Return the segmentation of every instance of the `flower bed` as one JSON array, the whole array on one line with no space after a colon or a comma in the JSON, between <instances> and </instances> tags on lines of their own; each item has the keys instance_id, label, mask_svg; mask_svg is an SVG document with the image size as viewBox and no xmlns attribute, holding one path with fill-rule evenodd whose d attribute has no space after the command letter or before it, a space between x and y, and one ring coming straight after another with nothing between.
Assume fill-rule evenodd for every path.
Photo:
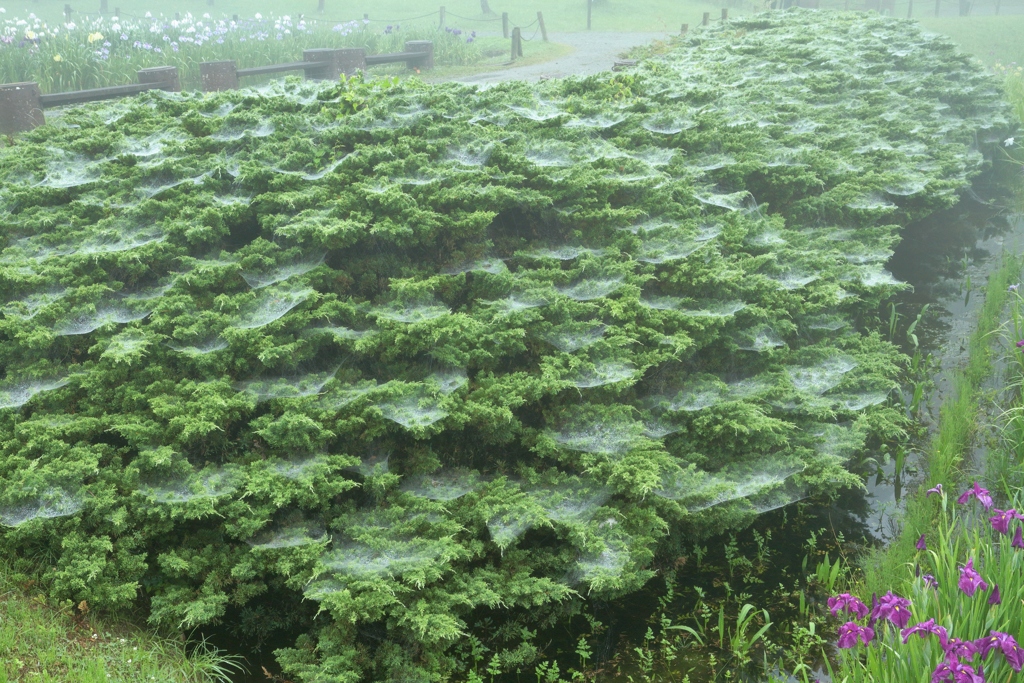
<instances>
[{"instance_id":1,"label":"flower bed","mask_svg":"<svg viewBox=\"0 0 1024 683\"><path fill-rule=\"evenodd\" d=\"M199 63L231 59L244 68L299 61L304 49L362 47L370 54L403 52L405 40L433 40L436 65L467 65L479 60L481 56L474 41L475 34L450 27L446 30L397 25L374 31L367 22L355 21L333 24L286 16L265 18L260 15L238 21L212 20L207 13L200 17L187 13L180 19L149 15L139 19L110 17L49 27L30 14L28 19L5 19L0 26L0 78L5 83L37 81L44 92L61 92L134 83L138 69L157 66L178 66L182 85L185 90L201 89Z\"/></svg>"}]
</instances>

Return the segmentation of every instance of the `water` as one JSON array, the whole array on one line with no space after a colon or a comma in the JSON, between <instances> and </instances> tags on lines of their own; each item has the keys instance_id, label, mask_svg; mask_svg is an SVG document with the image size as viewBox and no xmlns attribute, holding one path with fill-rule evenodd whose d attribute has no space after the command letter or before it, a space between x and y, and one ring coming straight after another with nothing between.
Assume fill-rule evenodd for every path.
<instances>
[{"instance_id":1,"label":"water","mask_svg":"<svg viewBox=\"0 0 1024 683\"><path fill-rule=\"evenodd\" d=\"M930 308L915 330L922 354L931 356L935 369L933 374L934 388L923 400L920 419L931 434L937 429L940 405L953 393L952 379L954 370L966 364L968 340L974 330L978 314L984 303L983 292L990 274L999 266L1002 252L1024 253L1024 215L1010 213L1003 206L999 188L976 182L975 190L982 198L966 197L955 207L908 226L903 233L903 240L887 265L893 277L912 286L895 296L897 311L907 317L899 328L904 331L926 303ZM920 453L926 444L922 443L910 451L903 470L898 472L893 461L884 464L868 479L865 510L862 519L869 527L874 538L884 541L894 538L898 530L896 521L905 491L914 489L925 471Z\"/></svg>"}]
</instances>

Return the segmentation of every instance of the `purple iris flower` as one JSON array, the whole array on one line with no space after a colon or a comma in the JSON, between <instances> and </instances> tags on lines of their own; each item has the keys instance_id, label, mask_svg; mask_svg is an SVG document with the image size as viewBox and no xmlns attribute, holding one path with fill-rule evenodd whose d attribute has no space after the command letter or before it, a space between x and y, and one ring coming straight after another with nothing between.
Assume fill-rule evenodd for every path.
<instances>
[{"instance_id":1,"label":"purple iris flower","mask_svg":"<svg viewBox=\"0 0 1024 683\"><path fill-rule=\"evenodd\" d=\"M838 648L847 649L855 647L859 638L866 646L874 637L874 632L871 628L858 625L857 623L851 621L842 625L839 629Z\"/></svg>"},{"instance_id":2,"label":"purple iris flower","mask_svg":"<svg viewBox=\"0 0 1024 683\"><path fill-rule=\"evenodd\" d=\"M984 659L992 649L999 648L1008 662L1015 672L1020 672L1024 666L1024 651L1012 636L1006 633L991 630L990 636L978 639L974 643L976 650Z\"/></svg>"},{"instance_id":3,"label":"purple iris flower","mask_svg":"<svg viewBox=\"0 0 1024 683\"><path fill-rule=\"evenodd\" d=\"M1016 347L1019 348L1024 347L1024 340L1020 340L1016 342Z\"/></svg>"},{"instance_id":4,"label":"purple iris flower","mask_svg":"<svg viewBox=\"0 0 1024 683\"><path fill-rule=\"evenodd\" d=\"M971 488L967 489L957 500L957 503L964 504L968 502L971 497L976 497L986 511L992 508L993 502L988 490L981 488L975 481Z\"/></svg>"},{"instance_id":5,"label":"purple iris flower","mask_svg":"<svg viewBox=\"0 0 1024 683\"><path fill-rule=\"evenodd\" d=\"M993 529L1001 534L1005 534L1009 533L1009 524L1014 519L1024 519L1024 517L1014 509L1010 509L1004 511L996 508L992 511L996 514L989 519Z\"/></svg>"},{"instance_id":6,"label":"purple iris flower","mask_svg":"<svg viewBox=\"0 0 1024 683\"><path fill-rule=\"evenodd\" d=\"M905 628L911 617L910 608L911 604L910 600L896 595L889 591L877 602L872 611L872 623L880 619L887 619L892 623L899 628Z\"/></svg>"},{"instance_id":7,"label":"purple iris flower","mask_svg":"<svg viewBox=\"0 0 1024 683\"><path fill-rule=\"evenodd\" d=\"M1022 527L1017 527L1014 537L1011 543L1011 546L1018 549L1024 549L1024 534L1022 534Z\"/></svg>"},{"instance_id":8,"label":"purple iris flower","mask_svg":"<svg viewBox=\"0 0 1024 683\"><path fill-rule=\"evenodd\" d=\"M978 652L975 641L964 641L958 638L950 638L947 643L943 648L948 661L955 661L961 658L971 658Z\"/></svg>"},{"instance_id":9,"label":"purple iris flower","mask_svg":"<svg viewBox=\"0 0 1024 683\"><path fill-rule=\"evenodd\" d=\"M977 590L988 590L988 585L973 567L973 558L971 558L965 566L960 571L960 577L958 583L959 588L969 597L973 597Z\"/></svg>"},{"instance_id":10,"label":"purple iris flower","mask_svg":"<svg viewBox=\"0 0 1024 683\"><path fill-rule=\"evenodd\" d=\"M911 627L901 630L903 644L906 644L911 635L918 634L920 638L924 638L930 635L937 635L944 648L948 643L948 631L942 626L936 624L934 619L930 619L924 622L921 622Z\"/></svg>"},{"instance_id":11,"label":"purple iris flower","mask_svg":"<svg viewBox=\"0 0 1024 683\"><path fill-rule=\"evenodd\" d=\"M947 659L939 664L933 672L931 679L931 683L985 683L984 676L980 668L976 672L972 666L965 665L954 659Z\"/></svg>"},{"instance_id":12,"label":"purple iris flower","mask_svg":"<svg viewBox=\"0 0 1024 683\"><path fill-rule=\"evenodd\" d=\"M938 581L933 575L929 574L924 574L923 579L926 587L931 587L938 588Z\"/></svg>"},{"instance_id":13,"label":"purple iris flower","mask_svg":"<svg viewBox=\"0 0 1024 683\"><path fill-rule=\"evenodd\" d=\"M998 586L996 583L988 600L988 605L997 605L1001 604L1001 600L1000 591Z\"/></svg>"},{"instance_id":14,"label":"purple iris flower","mask_svg":"<svg viewBox=\"0 0 1024 683\"><path fill-rule=\"evenodd\" d=\"M848 593L844 593L834 597L830 597L827 601L827 605L832 615L837 616L840 611L846 611L861 619L868 615L869 610L866 605L856 597Z\"/></svg>"},{"instance_id":15,"label":"purple iris flower","mask_svg":"<svg viewBox=\"0 0 1024 683\"><path fill-rule=\"evenodd\" d=\"M926 497L930 497L930 495L935 494L942 495L942 485L941 483L926 491Z\"/></svg>"},{"instance_id":16,"label":"purple iris flower","mask_svg":"<svg viewBox=\"0 0 1024 683\"><path fill-rule=\"evenodd\" d=\"M919 538L915 546L917 550L922 551L926 550L927 548L926 542L924 533Z\"/></svg>"}]
</instances>

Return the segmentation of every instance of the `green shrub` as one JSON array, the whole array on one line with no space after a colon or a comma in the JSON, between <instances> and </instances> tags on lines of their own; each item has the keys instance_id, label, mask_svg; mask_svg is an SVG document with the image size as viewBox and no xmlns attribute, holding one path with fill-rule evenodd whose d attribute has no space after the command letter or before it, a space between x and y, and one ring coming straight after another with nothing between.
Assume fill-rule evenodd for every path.
<instances>
[{"instance_id":1,"label":"green shrub","mask_svg":"<svg viewBox=\"0 0 1024 683\"><path fill-rule=\"evenodd\" d=\"M901 284L883 269L903 223L954 203L1008 128L995 84L943 39L890 19L796 11L701 31L633 73L487 88L351 81L327 87L292 81L266 89L204 96L151 93L129 101L67 110L50 125L13 141L0 158L7 243L0 255L0 365L6 372L0 401L1 546L51 559L53 593L99 606L125 605L145 594L153 623L174 629L213 623L236 609L302 614L302 600L318 601L322 613L278 659L290 674L304 681L458 676L467 632L488 619L526 626L490 630L491 667L517 667L534 651L535 625L554 622L584 596L614 597L643 586L668 531L689 542L747 523L763 511L861 482L851 470L863 448L903 438L908 422L896 388L906 357L880 334L876 312Z\"/></svg>"}]
</instances>

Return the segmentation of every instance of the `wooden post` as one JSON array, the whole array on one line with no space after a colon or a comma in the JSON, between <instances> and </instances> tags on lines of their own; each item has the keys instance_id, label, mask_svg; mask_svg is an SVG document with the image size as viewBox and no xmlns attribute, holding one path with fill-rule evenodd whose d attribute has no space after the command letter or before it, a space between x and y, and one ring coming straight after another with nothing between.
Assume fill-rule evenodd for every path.
<instances>
[{"instance_id":1,"label":"wooden post","mask_svg":"<svg viewBox=\"0 0 1024 683\"><path fill-rule=\"evenodd\" d=\"M211 92L235 89L239 88L236 62L232 60L221 60L223 61L206 62L200 63L200 73L203 92Z\"/></svg>"},{"instance_id":2,"label":"wooden post","mask_svg":"<svg viewBox=\"0 0 1024 683\"><path fill-rule=\"evenodd\" d=\"M721 13L721 21L725 23L728 19L728 9L726 8L722 8Z\"/></svg>"},{"instance_id":3,"label":"wooden post","mask_svg":"<svg viewBox=\"0 0 1024 683\"><path fill-rule=\"evenodd\" d=\"M484 15L491 15L495 13L490 9L489 5L488 0L480 0L481 4L481 10Z\"/></svg>"},{"instance_id":4,"label":"wooden post","mask_svg":"<svg viewBox=\"0 0 1024 683\"><path fill-rule=\"evenodd\" d=\"M440 6L440 17L439 28L443 28L445 25L445 6Z\"/></svg>"},{"instance_id":5,"label":"wooden post","mask_svg":"<svg viewBox=\"0 0 1024 683\"><path fill-rule=\"evenodd\" d=\"M522 57L521 34L521 30L518 26L512 29L511 44L511 57L512 61L516 60L518 57Z\"/></svg>"},{"instance_id":6,"label":"wooden post","mask_svg":"<svg viewBox=\"0 0 1024 683\"><path fill-rule=\"evenodd\" d=\"M115 7L114 12L114 16L119 17L120 17L121 13L120 14L120 9L119 7Z\"/></svg>"},{"instance_id":7,"label":"wooden post","mask_svg":"<svg viewBox=\"0 0 1024 683\"><path fill-rule=\"evenodd\" d=\"M1000 12L1001 0L996 0L995 15L997 15L998 16Z\"/></svg>"},{"instance_id":8,"label":"wooden post","mask_svg":"<svg viewBox=\"0 0 1024 683\"><path fill-rule=\"evenodd\" d=\"M509 17L507 12L502 12L502 24L503 38L508 39L509 37Z\"/></svg>"},{"instance_id":9,"label":"wooden post","mask_svg":"<svg viewBox=\"0 0 1024 683\"><path fill-rule=\"evenodd\" d=\"M140 84L161 83L167 84L159 89L170 92L181 92L180 80L178 67L168 66L162 66L160 67L151 67L138 70L137 75L137 79Z\"/></svg>"},{"instance_id":10,"label":"wooden post","mask_svg":"<svg viewBox=\"0 0 1024 683\"><path fill-rule=\"evenodd\" d=\"M40 101L41 92L37 83L31 82L16 83L0 85L0 134L10 135L33 129L46 123Z\"/></svg>"},{"instance_id":11,"label":"wooden post","mask_svg":"<svg viewBox=\"0 0 1024 683\"><path fill-rule=\"evenodd\" d=\"M214 6L214 0L207 0L207 5L210 6Z\"/></svg>"},{"instance_id":12,"label":"wooden post","mask_svg":"<svg viewBox=\"0 0 1024 683\"><path fill-rule=\"evenodd\" d=\"M235 24L236 23L239 21L239 17L238 14L233 14L232 20Z\"/></svg>"},{"instance_id":13,"label":"wooden post","mask_svg":"<svg viewBox=\"0 0 1024 683\"><path fill-rule=\"evenodd\" d=\"M909 0L907 18L911 18L912 17L913 5L913 0Z\"/></svg>"},{"instance_id":14,"label":"wooden post","mask_svg":"<svg viewBox=\"0 0 1024 683\"><path fill-rule=\"evenodd\" d=\"M935 11L935 15L937 18L940 14L940 10L941 0L936 0Z\"/></svg>"},{"instance_id":15,"label":"wooden post","mask_svg":"<svg viewBox=\"0 0 1024 683\"><path fill-rule=\"evenodd\" d=\"M318 4L317 11L318 13L323 14L325 11L325 0L318 0Z\"/></svg>"},{"instance_id":16,"label":"wooden post","mask_svg":"<svg viewBox=\"0 0 1024 683\"><path fill-rule=\"evenodd\" d=\"M585 0L587 9L587 29L590 30L592 26L592 8L593 0Z\"/></svg>"},{"instance_id":17,"label":"wooden post","mask_svg":"<svg viewBox=\"0 0 1024 683\"><path fill-rule=\"evenodd\" d=\"M180 21L181 17L179 12L175 12L175 21Z\"/></svg>"},{"instance_id":18,"label":"wooden post","mask_svg":"<svg viewBox=\"0 0 1024 683\"><path fill-rule=\"evenodd\" d=\"M702 26L708 26L710 22L710 12L704 12L703 15L702 22Z\"/></svg>"},{"instance_id":19,"label":"wooden post","mask_svg":"<svg viewBox=\"0 0 1024 683\"><path fill-rule=\"evenodd\" d=\"M548 42L548 37L545 24L543 16L541 11L537 11L537 15L539 26L542 36L543 42Z\"/></svg>"},{"instance_id":20,"label":"wooden post","mask_svg":"<svg viewBox=\"0 0 1024 683\"><path fill-rule=\"evenodd\" d=\"M307 49L303 51L303 61L310 62L326 62L324 66L314 69L308 69L305 73L307 78L311 80L320 80L337 81L342 74L352 75L357 71L365 71L366 67L365 48L319 48L317 49Z\"/></svg>"},{"instance_id":21,"label":"wooden post","mask_svg":"<svg viewBox=\"0 0 1024 683\"><path fill-rule=\"evenodd\" d=\"M688 30L688 23L683 23L681 26L681 30L680 35L682 36L687 34Z\"/></svg>"},{"instance_id":22,"label":"wooden post","mask_svg":"<svg viewBox=\"0 0 1024 683\"><path fill-rule=\"evenodd\" d=\"M107 14L108 12L108 1L106 0L100 0L100 13L103 14Z\"/></svg>"},{"instance_id":23,"label":"wooden post","mask_svg":"<svg viewBox=\"0 0 1024 683\"><path fill-rule=\"evenodd\" d=\"M72 9L70 4L65 4L64 11L66 22L70 22L71 20Z\"/></svg>"},{"instance_id":24,"label":"wooden post","mask_svg":"<svg viewBox=\"0 0 1024 683\"><path fill-rule=\"evenodd\" d=\"M420 62L420 68L424 70L429 70L434 68L434 45L432 41L428 40L413 40L404 42L404 52L420 52L424 53L424 57ZM413 68L410 63L410 68Z\"/></svg>"},{"instance_id":25,"label":"wooden post","mask_svg":"<svg viewBox=\"0 0 1024 683\"><path fill-rule=\"evenodd\" d=\"M364 20L368 20L369 18L369 17L368 13L364 13Z\"/></svg>"}]
</instances>

